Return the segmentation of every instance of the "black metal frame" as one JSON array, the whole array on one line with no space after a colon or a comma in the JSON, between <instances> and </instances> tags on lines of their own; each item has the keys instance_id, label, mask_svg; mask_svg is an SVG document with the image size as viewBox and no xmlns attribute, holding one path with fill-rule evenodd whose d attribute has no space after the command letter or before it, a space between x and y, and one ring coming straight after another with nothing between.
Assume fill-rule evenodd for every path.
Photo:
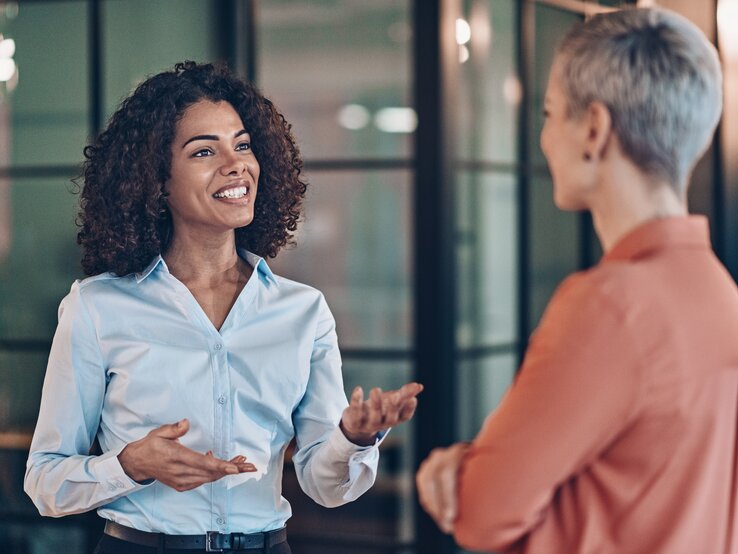
<instances>
[{"instance_id":1,"label":"black metal frame","mask_svg":"<svg viewBox=\"0 0 738 554\"><path fill-rule=\"evenodd\" d=\"M415 464L425 458L435 446L452 443L455 437L455 314L454 211L453 168L455 145L455 132L452 120L458 65L458 47L455 41L455 23L459 9L459 0L415 1L413 6L414 76L414 98L418 121L415 149L415 175L414 220L415 238L414 257L415 279L414 285L415 361L415 377L427 386L415 417ZM418 506L415 526L417 552L432 554L453 551L453 541L441 534L430 518Z\"/></svg>"}]
</instances>

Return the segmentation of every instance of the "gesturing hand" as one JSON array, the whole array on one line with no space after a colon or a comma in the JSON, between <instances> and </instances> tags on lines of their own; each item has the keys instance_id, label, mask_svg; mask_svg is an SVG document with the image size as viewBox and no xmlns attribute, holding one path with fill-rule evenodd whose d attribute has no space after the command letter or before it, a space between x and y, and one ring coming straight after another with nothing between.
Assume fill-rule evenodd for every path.
<instances>
[{"instance_id":1,"label":"gesturing hand","mask_svg":"<svg viewBox=\"0 0 738 554\"><path fill-rule=\"evenodd\" d=\"M384 392L379 388L372 389L368 399L364 400L362 387L358 386L353 390L350 401L350 405L344 410L341 421L340 426L345 436L353 443L364 446L370 445L375 442L377 434L381 431L410 419L414 413L417 406L417 395L424 389L421 384L415 382L406 384L398 390Z\"/></svg>"},{"instance_id":2,"label":"gesturing hand","mask_svg":"<svg viewBox=\"0 0 738 554\"><path fill-rule=\"evenodd\" d=\"M256 466L246 462L245 456L237 456L228 461L215 458L212 453L202 454L183 446L178 439L189 431L189 423L186 418L176 423L164 425L149 432L146 437L128 444L118 455L119 462L127 475L137 482L154 479L178 491L185 491L219 479L226 475L256 471Z\"/></svg>"},{"instance_id":3,"label":"gesturing hand","mask_svg":"<svg viewBox=\"0 0 738 554\"><path fill-rule=\"evenodd\" d=\"M458 472L463 458L469 447L469 443L458 443L446 448L440 448L434 449L426 460L422 463L416 476L416 482L420 503L425 510L433 519L442 531L449 534L453 532L453 526L457 513L457 488Z\"/></svg>"}]
</instances>

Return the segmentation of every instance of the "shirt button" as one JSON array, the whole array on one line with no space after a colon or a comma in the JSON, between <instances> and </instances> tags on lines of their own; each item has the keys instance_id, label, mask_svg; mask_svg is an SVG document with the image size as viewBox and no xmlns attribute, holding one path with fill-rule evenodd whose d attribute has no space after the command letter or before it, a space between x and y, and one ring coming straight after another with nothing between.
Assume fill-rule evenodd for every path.
<instances>
[{"instance_id":1,"label":"shirt button","mask_svg":"<svg viewBox=\"0 0 738 554\"><path fill-rule=\"evenodd\" d=\"M222 395L218 398L218 403L222 405L226 403L226 397Z\"/></svg>"},{"instance_id":2,"label":"shirt button","mask_svg":"<svg viewBox=\"0 0 738 554\"><path fill-rule=\"evenodd\" d=\"M226 522L226 520L224 518L220 517L215 521L220 525L224 525Z\"/></svg>"},{"instance_id":3,"label":"shirt button","mask_svg":"<svg viewBox=\"0 0 738 554\"><path fill-rule=\"evenodd\" d=\"M216 351L217 350L221 350L222 346L222 344L220 343L216 343L214 347Z\"/></svg>"}]
</instances>

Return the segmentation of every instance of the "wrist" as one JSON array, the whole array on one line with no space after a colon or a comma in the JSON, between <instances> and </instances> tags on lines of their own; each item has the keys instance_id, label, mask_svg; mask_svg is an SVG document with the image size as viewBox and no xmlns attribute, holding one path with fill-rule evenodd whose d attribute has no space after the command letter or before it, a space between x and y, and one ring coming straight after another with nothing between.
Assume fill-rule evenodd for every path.
<instances>
[{"instance_id":1,"label":"wrist","mask_svg":"<svg viewBox=\"0 0 738 554\"><path fill-rule=\"evenodd\" d=\"M358 446L371 446L375 444L378 434L370 434L354 433L350 431L344 426L343 421L340 421L339 427L346 439Z\"/></svg>"},{"instance_id":2,"label":"wrist","mask_svg":"<svg viewBox=\"0 0 738 554\"><path fill-rule=\"evenodd\" d=\"M130 443L119 453L117 457L122 469L123 469L124 473L134 481L141 483L151 479L151 477L147 475L137 467L135 460L135 447L134 443Z\"/></svg>"}]
</instances>

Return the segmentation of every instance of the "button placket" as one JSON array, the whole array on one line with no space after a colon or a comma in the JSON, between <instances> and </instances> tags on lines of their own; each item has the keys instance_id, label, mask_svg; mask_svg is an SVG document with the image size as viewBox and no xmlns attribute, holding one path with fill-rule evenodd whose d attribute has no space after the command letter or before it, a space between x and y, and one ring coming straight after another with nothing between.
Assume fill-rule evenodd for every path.
<instances>
[{"instance_id":1,"label":"button placket","mask_svg":"<svg viewBox=\"0 0 738 554\"><path fill-rule=\"evenodd\" d=\"M224 408L227 406L228 396L225 392L229 389L228 366L227 350L220 336L212 345L213 393L215 411L215 429L214 444L216 455L227 459L230 440L230 423L228 413ZM212 512L215 516L215 522L220 532L226 532L228 504L228 495L227 478L214 482Z\"/></svg>"}]
</instances>

